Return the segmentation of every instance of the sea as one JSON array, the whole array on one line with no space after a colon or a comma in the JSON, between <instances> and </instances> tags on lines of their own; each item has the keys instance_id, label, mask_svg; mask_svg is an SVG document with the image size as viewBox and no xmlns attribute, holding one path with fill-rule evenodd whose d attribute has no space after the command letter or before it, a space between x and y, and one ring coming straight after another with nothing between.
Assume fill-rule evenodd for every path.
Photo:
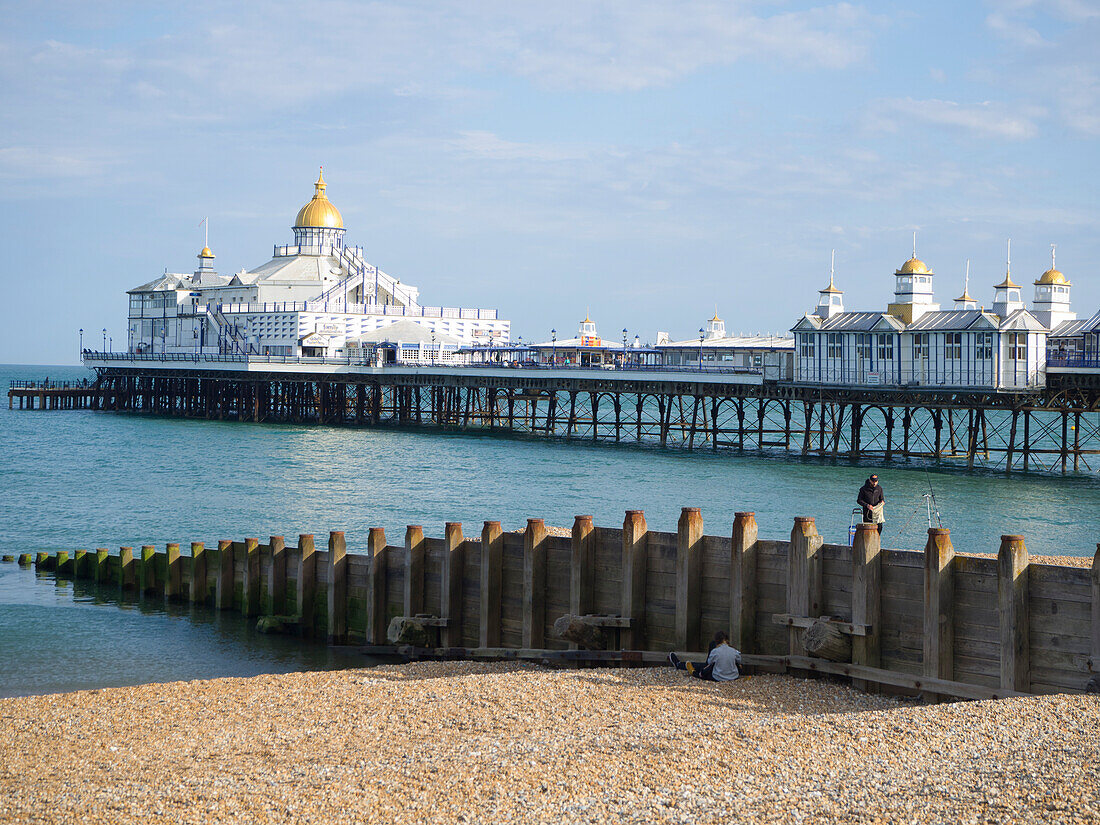
<instances>
[{"instance_id":1,"label":"sea","mask_svg":"<svg viewBox=\"0 0 1100 825\"><path fill-rule=\"evenodd\" d=\"M349 553L365 547L369 527L383 526L391 543L401 543L406 525L421 524L428 536L442 536L445 521L461 521L467 534L479 533L484 520L499 520L508 529L522 528L531 516L568 528L577 514L590 514L598 525L621 526L626 509L643 509L650 529L674 531L681 507L701 507L707 534L729 534L735 511L755 511L762 538L787 538L795 516L813 516L826 542L846 543L857 490L871 472L878 472L888 502L884 547L922 549L929 523L927 494L935 497L931 525L950 527L956 551L996 553L1001 534L1023 534L1031 554L1093 556L1100 541L1100 475L1001 474L921 465L891 465L552 440L537 437L390 428L365 429L189 420L91 411L21 411L0 403L0 554L163 544L284 535L291 544L299 534L345 530ZM66 582L8 563L0 565L0 697L147 683L369 665L358 653L262 635L240 617L197 608L124 600L86 584ZM0 380L79 380L92 375L81 367L0 365Z\"/></svg>"}]
</instances>

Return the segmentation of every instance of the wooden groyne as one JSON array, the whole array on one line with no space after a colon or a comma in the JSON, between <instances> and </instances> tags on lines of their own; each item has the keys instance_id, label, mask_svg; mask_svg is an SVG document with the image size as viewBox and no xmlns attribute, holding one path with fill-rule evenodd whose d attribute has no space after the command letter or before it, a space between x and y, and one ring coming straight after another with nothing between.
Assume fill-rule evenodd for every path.
<instances>
[{"instance_id":1,"label":"wooden groyne","mask_svg":"<svg viewBox=\"0 0 1100 825\"><path fill-rule=\"evenodd\" d=\"M873 524L858 526L853 547L823 543L812 518L797 517L788 541L760 539L754 513L738 513L729 533L707 536L699 509L684 508L675 533L649 530L642 511L628 511L621 528L596 527L589 516L577 516L570 535L551 535L541 519L530 519L524 532L504 532L499 522L487 521L478 536L466 537L460 523L447 523L443 538L426 537L421 526L408 526L402 545L390 545L382 528L372 528L362 552L349 552L343 532L330 532L326 549L317 549L314 535L300 535L294 547L278 536L192 544L188 555L175 543L160 552L152 546L36 554L36 567L159 599L177 600L262 618L264 629L291 631L330 643L359 645L370 653L401 653L416 657L495 658L632 663L661 662L670 649L698 656L715 630L728 630L750 665L766 669L830 673L850 677L858 688L887 685L932 696L979 697L1100 690L1100 545L1091 569L1030 561L1023 537L1003 535L996 557L956 555L947 529L931 529L924 551L883 549Z\"/></svg>"}]
</instances>

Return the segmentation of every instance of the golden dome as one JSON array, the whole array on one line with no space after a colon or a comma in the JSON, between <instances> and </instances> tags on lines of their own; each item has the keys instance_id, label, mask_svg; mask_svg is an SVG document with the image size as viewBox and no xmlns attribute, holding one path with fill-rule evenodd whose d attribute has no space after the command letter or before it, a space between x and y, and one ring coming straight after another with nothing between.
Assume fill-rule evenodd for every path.
<instances>
[{"instance_id":1,"label":"golden dome","mask_svg":"<svg viewBox=\"0 0 1100 825\"><path fill-rule=\"evenodd\" d=\"M1035 285L1058 285L1071 286L1072 284L1067 280L1062 272L1056 269L1052 268L1043 273L1039 279L1035 281Z\"/></svg>"},{"instance_id":2,"label":"golden dome","mask_svg":"<svg viewBox=\"0 0 1100 825\"><path fill-rule=\"evenodd\" d=\"M198 257L203 258L213 258L215 257L209 247L204 247L200 252Z\"/></svg>"},{"instance_id":3,"label":"golden dome","mask_svg":"<svg viewBox=\"0 0 1100 825\"><path fill-rule=\"evenodd\" d=\"M924 274L933 274L924 262L914 257L905 262L900 269L896 270L895 275Z\"/></svg>"},{"instance_id":4,"label":"golden dome","mask_svg":"<svg viewBox=\"0 0 1100 825\"><path fill-rule=\"evenodd\" d=\"M328 199L325 193L326 185L323 179L323 175L319 173L319 177L315 184L315 193L311 201L302 207L295 220L294 228L343 228L342 216L339 211Z\"/></svg>"}]
</instances>

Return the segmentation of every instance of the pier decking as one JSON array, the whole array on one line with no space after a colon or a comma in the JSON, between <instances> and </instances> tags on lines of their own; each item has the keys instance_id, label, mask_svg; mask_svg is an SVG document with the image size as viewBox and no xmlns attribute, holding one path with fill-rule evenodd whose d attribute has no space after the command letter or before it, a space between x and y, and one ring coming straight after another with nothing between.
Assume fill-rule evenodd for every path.
<instances>
[{"instance_id":1,"label":"pier decking","mask_svg":"<svg viewBox=\"0 0 1100 825\"><path fill-rule=\"evenodd\" d=\"M99 408L101 396L98 382L54 382L12 381L8 392L10 410L18 399L19 409L37 409L41 410L54 409L90 409Z\"/></svg>"}]
</instances>

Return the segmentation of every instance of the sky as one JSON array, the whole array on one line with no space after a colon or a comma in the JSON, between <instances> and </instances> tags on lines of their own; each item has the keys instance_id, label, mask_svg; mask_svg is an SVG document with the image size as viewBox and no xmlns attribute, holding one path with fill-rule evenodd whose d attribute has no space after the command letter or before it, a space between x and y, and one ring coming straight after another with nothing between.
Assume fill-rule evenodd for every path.
<instances>
[{"instance_id":1,"label":"sky","mask_svg":"<svg viewBox=\"0 0 1100 825\"><path fill-rule=\"evenodd\" d=\"M916 230L918 255L934 269L937 299L950 307L970 259L970 293L987 306L1005 270L1006 242L1011 237L1013 279L1027 286L1050 265L1051 243L1073 288L1073 306L1082 317L1100 310L1100 0L1015 0L843 3L604 0L527 3L466 0L423 2L46 3L0 5L0 216L11 238L0 268L0 363L69 363L77 360L79 328L97 346L105 327L116 350L125 341L127 290L167 271L193 271L207 216L218 272L255 268L292 237L290 226L323 164L330 197L343 214L348 240L385 271L419 287L424 305L497 307L527 341L571 334L588 311L604 336L691 338L716 307L731 332L788 330L816 301L836 249L836 281L850 310L884 309Z\"/></svg>"}]
</instances>

